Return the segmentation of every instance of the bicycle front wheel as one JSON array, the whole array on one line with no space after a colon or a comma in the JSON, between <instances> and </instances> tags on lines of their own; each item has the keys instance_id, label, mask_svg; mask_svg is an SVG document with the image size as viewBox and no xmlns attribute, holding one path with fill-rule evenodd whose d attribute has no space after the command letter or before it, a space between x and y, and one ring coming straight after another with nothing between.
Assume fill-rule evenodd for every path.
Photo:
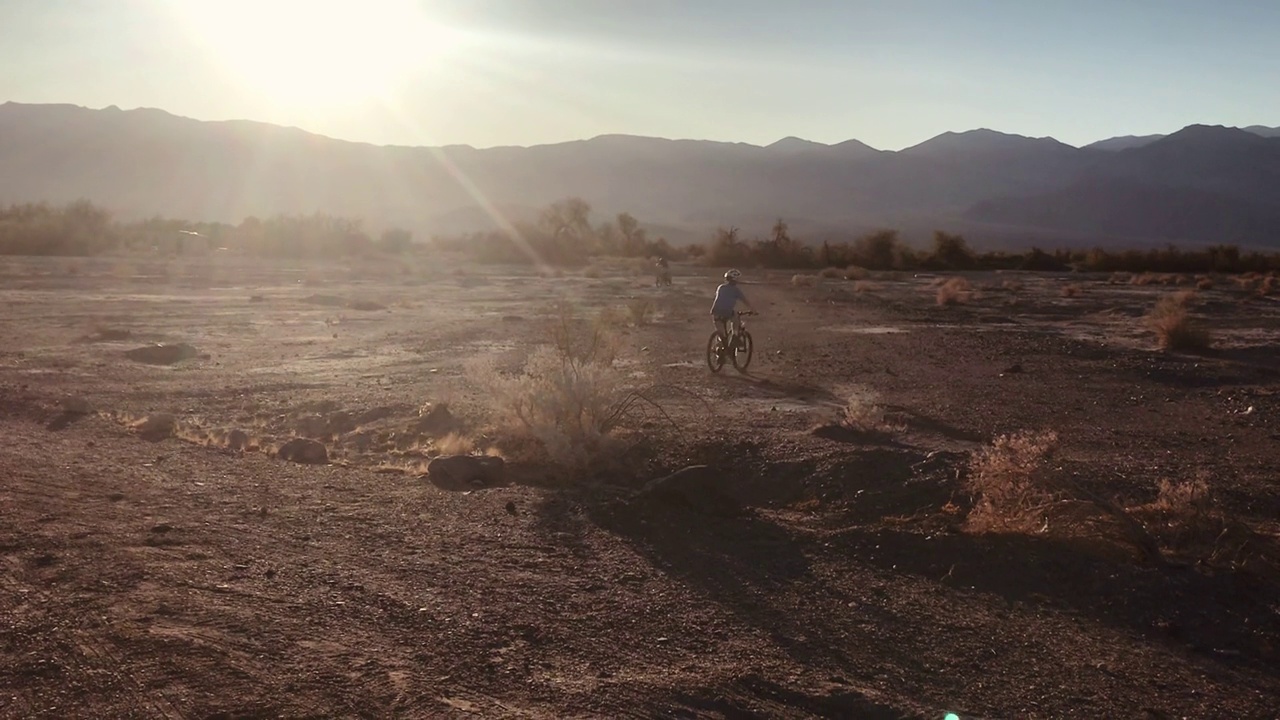
<instances>
[{"instance_id":1,"label":"bicycle front wheel","mask_svg":"<svg viewBox=\"0 0 1280 720\"><path fill-rule=\"evenodd\" d=\"M749 331L743 330L737 339L732 357L734 367L740 372L745 372L750 364L753 353L753 341Z\"/></svg>"}]
</instances>

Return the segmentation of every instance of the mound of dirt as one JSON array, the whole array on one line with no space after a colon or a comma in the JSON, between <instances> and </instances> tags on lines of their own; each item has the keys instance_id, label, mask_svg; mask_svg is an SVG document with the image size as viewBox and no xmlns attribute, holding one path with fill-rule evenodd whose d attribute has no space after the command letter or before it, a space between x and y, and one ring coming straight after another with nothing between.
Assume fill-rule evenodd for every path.
<instances>
[{"instance_id":1,"label":"mound of dirt","mask_svg":"<svg viewBox=\"0 0 1280 720\"><path fill-rule=\"evenodd\" d=\"M186 343L179 343L175 344L158 344L139 347L125 352L125 356L129 359L139 363L158 365L171 365L179 362L197 357L200 353L195 347Z\"/></svg>"},{"instance_id":2,"label":"mound of dirt","mask_svg":"<svg viewBox=\"0 0 1280 720\"><path fill-rule=\"evenodd\" d=\"M277 452L277 457L284 460L300 464L313 464L320 465L329 463L328 453L325 445L317 441L305 438L296 438L284 444Z\"/></svg>"},{"instance_id":3,"label":"mound of dirt","mask_svg":"<svg viewBox=\"0 0 1280 720\"><path fill-rule=\"evenodd\" d=\"M432 437L442 436L459 429L459 422L449 409L448 405L438 404L424 410L413 424L412 428L419 433Z\"/></svg>"},{"instance_id":4,"label":"mound of dirt","mask_svg":"<svg viewBox=\"0 0 1280 720\"><path fill-rule=\"evenodd\" d=\"M177 421L174 415L167 413L154 413L132 424L132 429L143 439L153 442L158 442L173 436L177 428Z\"/></svg>"},{"instance_id":5,"label":"mound of dirt","mask_svg":"<svg viewBox=\"0 0 1280 720\"><path fill-rule=\"evenodd\" d=\"M682 506L704 514L728 517L740 515L743 511L741 503L720 488L722 472L706 465L697 465L684 468L670 475L652 480L636 493L634 499L662 506Z\"/></svg>"},{"instance_id":6,"label":"mound of dirt","mask_svg":"<svg viewBox=\"0 0 1280 720\"><path fill-rule=\"evenodd\" d=\"M428 465L427 472L431 482L442 489L457 489L478 486L488 486L500 484L505 479L505 461L499 457L458 455L434 458Z\"/></svg>"}]
</instances>

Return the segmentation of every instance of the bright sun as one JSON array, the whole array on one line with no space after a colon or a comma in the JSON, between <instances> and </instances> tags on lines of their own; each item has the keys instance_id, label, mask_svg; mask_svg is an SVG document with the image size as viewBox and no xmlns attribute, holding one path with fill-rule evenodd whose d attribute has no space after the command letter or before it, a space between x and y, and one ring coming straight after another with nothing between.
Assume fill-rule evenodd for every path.
<instances>
[{"instance_id":1,"label":"bright sun","mask_svg":"<svg viewBox=\"0 0 1280 720\"><path fill-rule=\"evenodd\" d=\"M247 88L264 94L280 104L322 109L383 99L413 75L423 71L450 49L450 33L431 22L413 0L175 0L171 3L200 42L226 71Z\"/></svg>"}]
</instances>

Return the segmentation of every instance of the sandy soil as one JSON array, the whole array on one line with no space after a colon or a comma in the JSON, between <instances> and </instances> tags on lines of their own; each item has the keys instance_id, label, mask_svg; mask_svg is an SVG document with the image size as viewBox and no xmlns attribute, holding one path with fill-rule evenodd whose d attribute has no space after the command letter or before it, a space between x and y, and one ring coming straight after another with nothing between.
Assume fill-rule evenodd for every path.
<instances>
[{"instance_id":1,"label":"sandy soil","mask_svg":"<svg viewBox=\"0 0 1280 720\"><path fill-rule=\"evenodd\" d=\"M1063 718L1271 718L1280 706L1280 587L1273 563L1280 515L1280 303L1248 297L1226 278L1199 294L1194 311L1215 331L1215 350L1198 356L1158 352L1142 317L1167 287L1108 284L1107 278L1007 273L969 276L978 293L962 306L938 307L933 277L907 274L793 287L790 274L748 272L756 355L749 374L710 374L703 361L712 275L678 267L674 287L658 289L622 264L557 277L443 261L295 267L233 260L170 262L8 259L0 264L0 716L16 718L639 717ZM419 415L425 404L446 402L459 420L481 428L490 403L466 370L476 356L514 366L546 337L550 302L566 298L585 311L651 300L652 322L621 328L624 366L636 383L666 387L660 401L673 422L651 421L619 471L576 479L550 468L511 466L511 483L454 489L421 476L441 434ZM1062 439L1052 471L1122 509L1150 503L1161 480L1204 479L1233 528L1201 545L1170 545L1158 562L1097 518L1009 536L966 532L961 481L971 454L1002 433L1049 429ZM695 463L711 466L702 483L732 501L725 509L632 495L645 482ZM884 435L844 431L831 423L851 395L874 393L895 430ZM276 459L272 450L296 436L324 442L331 462L307 466ZM190 344L193 355L168 365L138 362L127 353L154 342Z\"/></svg>"}]
</instances>

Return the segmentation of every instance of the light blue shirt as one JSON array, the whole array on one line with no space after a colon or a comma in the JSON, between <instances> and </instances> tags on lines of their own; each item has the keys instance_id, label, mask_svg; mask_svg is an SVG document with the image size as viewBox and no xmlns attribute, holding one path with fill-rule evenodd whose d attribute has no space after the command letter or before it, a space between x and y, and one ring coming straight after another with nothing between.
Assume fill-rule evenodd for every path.
<instances>
[{"instance_id":1,"label":"light blue shirt","mask_svg":"<svg viewBox=\"0 0 1280 720\"><path fill-rule=\"evenodd\" d=\"M727 282L720 285L717 289L711 312L713 316L726 319L733 317L736 306L739 301L746 301L744 293L737 284Z\"/></svg>"}]
</instances>

